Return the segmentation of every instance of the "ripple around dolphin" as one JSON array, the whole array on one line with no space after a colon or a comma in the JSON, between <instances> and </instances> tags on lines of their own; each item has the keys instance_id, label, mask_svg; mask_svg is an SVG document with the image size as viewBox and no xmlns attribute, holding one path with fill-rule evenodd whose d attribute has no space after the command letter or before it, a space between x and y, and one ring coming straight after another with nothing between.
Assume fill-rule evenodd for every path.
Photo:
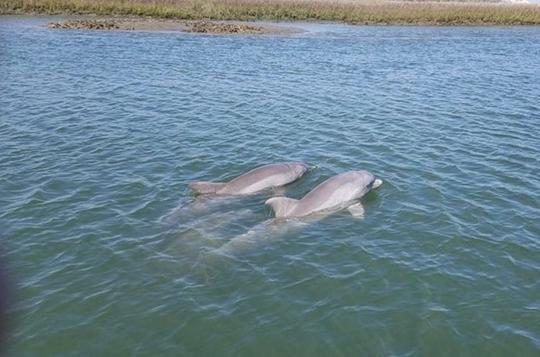
<instances>
[{"instance_id":1,"label":"ripple around dolphin","mask_svg":"<svg viewBox=\"0 0 540 357\"><path fill-rule=\"evenodd\" d=\"M251 355L264 353L280 355L437 355L440 351L460 355L536 355L540 347L537 300L540 244L539 120L538 28L508 28L352 27L333 24L305 24L313 32L279 37L205 36L118 32L54 31L41 27L45 19L7 18L0 22L0 220L2 248L18 283L12 343L13 355L119 354ZM227 180L260 164L296 160L319 166L284 192L297 199L328 177L351 169L369 169L386 183L364 199L365 219L353 219L347 211L274 235L254 228L273 217L263 204L271 194L228 200L199 201L185 188L188 182L202 179ZM258 234L239 250L220 255L213 253L251 230Z\"/></svg>"}]
</instances>

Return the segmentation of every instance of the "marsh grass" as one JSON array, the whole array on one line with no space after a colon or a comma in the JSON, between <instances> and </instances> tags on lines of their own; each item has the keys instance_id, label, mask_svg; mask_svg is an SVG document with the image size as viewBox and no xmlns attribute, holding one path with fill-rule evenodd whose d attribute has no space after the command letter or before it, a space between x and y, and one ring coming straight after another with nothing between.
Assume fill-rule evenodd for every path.
<instances>
[{"instance_id":1,"label":"marsh grass","mask_svg":"<svg viewBox=\"0 0 540 357\"><path fill-rule=\"evenodd\" d=\"M159 18L230 20L300 20L337 21L355 24L421 24L444 25L540 25L540 5L455 2L450 3L440 2L406 2L349 0L333 1L311 0L0 0L0 14L38 13L43 14L80 14L149 16Z\"/></svg>"}]
</instances>

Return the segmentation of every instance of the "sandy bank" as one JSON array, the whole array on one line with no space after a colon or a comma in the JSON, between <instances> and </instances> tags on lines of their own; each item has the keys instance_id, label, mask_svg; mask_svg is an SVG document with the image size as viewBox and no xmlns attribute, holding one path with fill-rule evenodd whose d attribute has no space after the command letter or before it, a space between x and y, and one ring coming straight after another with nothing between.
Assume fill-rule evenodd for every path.
<instances>
[{"instance_id":1,"label":"sandy bank","mask_svg":"<svg viewBox=\"0 0 540 357\"><path fill-rule=\"evenodd\" d=\"M49 22L48 27L52 29L60 29L65 30L74 29L79 30L83 29L88 30L110 30L133 31L176 31L200 33L223 34L286 34L302 32L299 28L280 26L275 26L264 24L233 21L184 20L131 17L94 17L86 16L84 17L69 18L61 21Z\"/></svg>"}]
</instances>

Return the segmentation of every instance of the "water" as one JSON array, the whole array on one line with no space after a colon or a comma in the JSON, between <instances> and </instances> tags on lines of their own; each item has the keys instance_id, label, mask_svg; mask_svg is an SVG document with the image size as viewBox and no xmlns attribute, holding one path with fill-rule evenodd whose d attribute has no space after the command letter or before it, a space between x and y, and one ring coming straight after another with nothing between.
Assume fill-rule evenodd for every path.
<instances>
[{"instance_id":1,"label":"water","mask_svg":"<svg viewBox=\"0 0 540 357\"><path fill-rule=\"evenodd\" d=\"M357 27L303 24L307 32L285 36L215 36L174 33L60 31L44 29L45 18L0 18L0 220L2 246L15 288L9 353L13 355L127 355L260 356L445 355L531 356L540 353L540 70L540 28ZM185 186L192 180L226 180L260 164L300 159L320 167L286 190L287 196L300 197L331 175L353 169L369 169L386 183L364 198L365 219L356 219L346 211L297 227L273 230L260 227L272 214L263 204L268 195L206 202L193 199ZM210 252L251 229L259 239L231 254L217 255Z\"/></svg>"}]
</instances>

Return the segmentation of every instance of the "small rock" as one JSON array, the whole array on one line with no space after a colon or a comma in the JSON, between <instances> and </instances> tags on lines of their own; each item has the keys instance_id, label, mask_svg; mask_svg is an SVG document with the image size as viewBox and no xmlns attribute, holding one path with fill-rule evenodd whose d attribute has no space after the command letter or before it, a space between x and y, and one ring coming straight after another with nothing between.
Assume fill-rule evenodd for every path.
<instances>
[{"instance_id":1,"label":"small rock","mask_svg":"<svg viewBox=\"0 0 540 357\"><path fill-rule=\"evenodd\" d=\"M242 33L249 34L260 33L264 33L265 29L262 27L244 24L228 23L224 23L205 21L199 21L190 24L186 30L187 32L208 33Z\"/></svg>"}]
</instances>

